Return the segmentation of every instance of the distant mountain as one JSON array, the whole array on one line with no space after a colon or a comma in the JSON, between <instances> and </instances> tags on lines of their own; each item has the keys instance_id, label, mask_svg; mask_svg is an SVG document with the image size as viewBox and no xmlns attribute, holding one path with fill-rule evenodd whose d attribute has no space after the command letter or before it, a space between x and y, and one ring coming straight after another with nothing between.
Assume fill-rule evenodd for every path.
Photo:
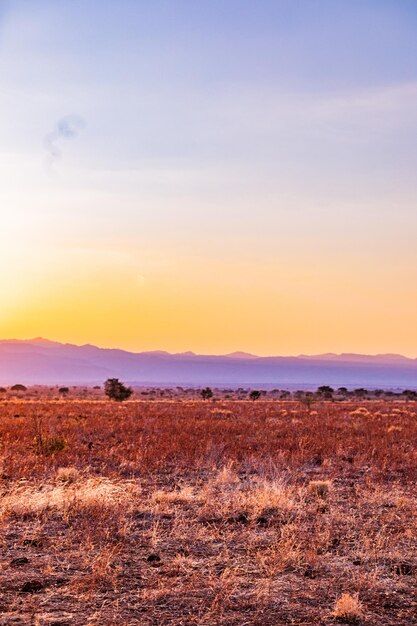
<instances>
[{"instance_id":1,"label":"distant mountain","mask_svg":"<svg viewBox=\"0 0 417 626\"><path fill-rule=\"evenodd\" d=\"M235 351L237 352L230 353L224 356L231 358L248 359L252 359L261 358L257 356L252 354L240 351Z\"/></svg>"},{"instance_id":2,"label":"distant mountain","mask_svg":"<svg viewBox=\"0 0 417 626\"><path fill-rule=\"evenodd\" d=\"M324 360L354 362L367 362L396 363L405 363L413 360L402 355L394 354L365 355L348 353L337 354L333 353L327 353L325 354L312 356L304 355L300 355L300 358L319 360Z\"/></svg>"},{"instance_id":3,"label":"distant mountain","mask_svg":"<svg viewBox=\"0 0 417 626\"><path fill-rule=\"evenodd\" d=\"M117 349L105 349L90 345L63 344L40 338L30 340L0 340L0 385L8 385L16 383L33 384L99 384L109 377L117 377L131 384L144 385L178 385L251 386L285 388L314 388L322 384L336 386L383 388L417 388L417 360L398 355L386 354L381 355L327 354L312 356L301 355L294 357L261 357L241 352L218 356L197 355L192 352L173 354L162 351L134 353Z\"/></svg>"}]
</instances>

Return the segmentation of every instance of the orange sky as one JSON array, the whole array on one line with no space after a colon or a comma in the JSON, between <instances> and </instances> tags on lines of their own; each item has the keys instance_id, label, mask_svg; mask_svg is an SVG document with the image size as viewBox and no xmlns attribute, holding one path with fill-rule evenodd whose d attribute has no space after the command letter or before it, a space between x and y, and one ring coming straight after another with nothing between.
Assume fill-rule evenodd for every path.
<instances>
[{"instance_id":1,"label":"orange sky","mask_svg":"<svg viewBox=\"0 0 417 626\"><path fill-rule=\"evenodd\" d=\"M142 272L127 255L108 259L105 254L99 263L97 258L85 259L56 258L56 266L49 264L49 254L44 260L45 266L33 264L31 273L23 271L15 277L3 276L1 280L3 294L7 290L10 296L0 315L0 336L24 338L42 336L57 340L139 350L164 349L177 352L190 349L202 353L223 353L240 349L263 355L351 351L371 353L382 352L398 352L412 356L417 354L417 340L414 331L416 294L409 286L407 274L402 275L401 268L366 266L361 260L331 264L324 259L273 262L264 260L243 262L232 258L227 261L174 257Z\"/></svg>"},{"instance_id":2,"label":"orange sky","mask_svg":"<svg viewBox=\"0 0 417 626\"><path fill-rule=\"evenodd\" d=\"M241 349L261 355L336 352L384 353L395 352L417 357L417 185L417 14L411 3L364 1L360 3L308 2L247 2L175 3L131 3L67 3L40 0L35 3L9 3L0 12L0 72L2 76L0 146L0 338L36 337L133 349L224 353Z\"/></svg>"}]
</instances>

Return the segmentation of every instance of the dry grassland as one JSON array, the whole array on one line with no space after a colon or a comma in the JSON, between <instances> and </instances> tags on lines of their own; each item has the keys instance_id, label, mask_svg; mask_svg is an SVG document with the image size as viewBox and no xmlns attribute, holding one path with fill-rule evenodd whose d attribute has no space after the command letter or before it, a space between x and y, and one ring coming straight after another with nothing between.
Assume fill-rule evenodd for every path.
<instances>
[{"instance_id":1,"label":"dry grassland","mask_svg":"<svg viewBox=\"0 0 417 626\"><path fill-rule=\"evenodd\" d=\"M417 402L316 402L311 409L292 401L227 402L181 401L134 401L121 404L91 400L35 401L24 400L0 402L1 552L0 624L128 626L133 625L210 626L366 624L370 626L409 625L417 622L416 480Z\"/></svg>"}]
</instances>

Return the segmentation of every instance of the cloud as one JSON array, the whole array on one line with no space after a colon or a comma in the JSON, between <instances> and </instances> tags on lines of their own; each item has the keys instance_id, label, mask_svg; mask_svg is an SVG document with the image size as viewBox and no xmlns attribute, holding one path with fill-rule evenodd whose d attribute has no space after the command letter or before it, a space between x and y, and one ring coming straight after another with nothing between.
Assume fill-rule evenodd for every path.
<instances>
[{"instance_id":1,"label":"cloud","mask_svg":"<svg viewBox=\"0 0 417 626\"><path fill-rule=\"evenodd\" d=\"M62 142L67 140L76 138L85 127L85 122L80 116L74 115L68 115L58 120L55 125L52 131L45 136L44 143L47 153L47 163L50 168L62 157Z\"/></svg>"}]
</instances>

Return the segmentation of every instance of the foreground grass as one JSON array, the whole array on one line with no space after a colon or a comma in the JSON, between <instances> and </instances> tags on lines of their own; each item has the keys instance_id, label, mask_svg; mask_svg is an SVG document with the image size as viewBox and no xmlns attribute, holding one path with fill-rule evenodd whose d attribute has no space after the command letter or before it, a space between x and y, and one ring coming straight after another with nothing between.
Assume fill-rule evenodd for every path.
<instances>
[{"instance_id":1,"label":"foreground grass","mask_svg":"<svg viewBox=\"0 0 417 626\"><path fill-rule=\"evenodd\" d=\"M0 537L2 548L0 599L0 624L191 625L362 624L412 624L416 611L416 475L417 405L411 402L319 403L308 410L295 402L129 402L122 405L98 401L23 402L0 403L1 481Z\"/></svg>"}]
</instances>

